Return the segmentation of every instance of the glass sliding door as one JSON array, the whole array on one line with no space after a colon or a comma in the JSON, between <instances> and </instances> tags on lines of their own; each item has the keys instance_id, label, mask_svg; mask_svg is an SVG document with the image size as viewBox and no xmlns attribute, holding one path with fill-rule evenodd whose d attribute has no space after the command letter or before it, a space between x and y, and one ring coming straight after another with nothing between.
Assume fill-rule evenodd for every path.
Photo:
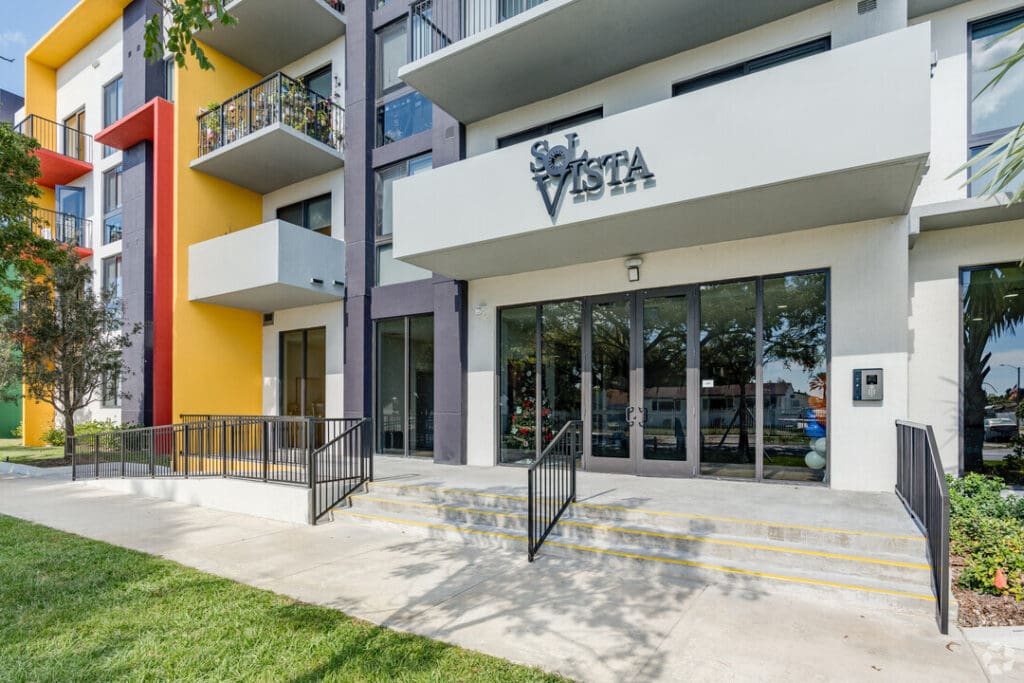
<instances>
[{"instance_id":1,"label":"glass sliding door","mask_svg":"<svg viewBox=\"0 0 1024 683\"><path fill-rule=\"evenodd\" d=\"M526 464L532 462L536 455L538 446L536 434L536 408L537 338L538 332L537 305L500 310L499 371L499 440L498 459L500 464Z\"/></svg>"},{"instance_id":2,"label":"glass sliding door","mask_svg":"<svg viewBox=\"0 0 1024 683\"><path fill-rule=\"evenodd\" d=\"M409 376L407 385L408 399L408 436L409 450L411 455L433 456L434 416L434 333L432 316L420 316L409 319Z\"/></svg>"},{"instance_id":3,"label":"glass sliding door","mask_svg":"<svg viewBox=\"0 0 1024 683\"><path fill-rule=\"evenodd\" d=\"M643 460L648 461L684 461L688 460L687 445L687 395L688 349L687 338L689 307L686 294L645 297L642 307L643 330L642 334L643 352L642 376L643 380L643 407L641 414L643 433Z\"/></svg>"},{"instance_id":4,"label":"glass sliding door","mask_svg":"<svg viewBox=\"0 0 1024 683\"><path fill-rule=\"evenodd\" d=\"M828 327L827 304L827 281L824 272L765 278L763 285L763 399L763 478L802 481L823 481L826 475L827 455L827 339Z\"/></svg>"},{"instance_id":5,"label":"glass sliding door","mask_svg":"<svg viewBox=\"0 0 1024 683\"><path fill-rule=\"evenodd\" d=\"M963 324L962 347L962 407L963 471L983 471L1010 455L1020 435L1021 373L1024 368L1024 271L1017 263L965 269L961 273L961 289Z\"/></svg>"},{"instance_id":6,"label":"glass sliding door","mask_svg":"<svg viewBox=\"0 0 1024 683\"><path fill-rule=\"evenodd\" d=\"M433 315L411 317L376 321L375 356L376 361L375 388L376 447L378 453L403 455L433 456L434 400L433 396L434 344Z\"/></svg>"},{"instance_id":7,"label":"glass sliding door","mask_svg":"<svg viewBox=\"0 0 1024 683\"><path fill-rule=\"evenodd\" d=\"M296 330L280 333L280 373L281 381L280 404L280 414L287 416L325 417L326 343L326 328L315 328L307 330Z\"/></svg>"},{"instance_id":8,"label":"glass sliding door","mask_svg":"<svg viewBox=\"0 0 1024 683\"><path fill-rule=\"evenodd\" d=\"M544 449L568 421L581 419L582 348L581 327L582 306L578 300L541 305L541 395L539 420L541 425L540 448Z\"/></svg>"},{"instance_id":9,"label":"glass sliding door","mask_svg":"<svg viewBox=\"0 0 1024 683\"><path fill-rule=\"evenodd\" d=\"M377 366L376 401L377 405L376 416L378 435L377 444L378 452L392 454L405 454L404 426L406 422L405 414L405 319L378 321L377 326L376 353Z\"/></svg>"},{"instance_id":10,"label":"glass sliding door","mask_svg":"<svg viewBox=\"0 0 1024 683\"><path fill-rule=\"evenodd\" d=\"M756 422L755 418L756 324L757 280L704 285L700 289L700 381L701 475L756 478Z\"/></svg>"},{"instance_id":11,"label":"glass sliding door","mask_svg":"<svg viewBox=\"0 0 1024 683\"><path fill-rule=\"evenodd\" d=\"M582 304L578 300L507 308L499 311L498 408L498 464L531 464L567 422L581 418L582 366Z\"/></svg>"},{"instance_id":12,"label":"glass sliding door","mask_svg":"<svg viewBox=\"0 0 1024 683\"><path fill-rule=\"evenodd\" d=\"M631 404L632 332L632 299L628 295L611 300L593 302L590 307L590 371L591 377L590 400L590 459L597 469L605 471L632 471L631 456L632 429L635 410ZM621 461L617 465L611 459Z\"/></svg>"}]
</instances>

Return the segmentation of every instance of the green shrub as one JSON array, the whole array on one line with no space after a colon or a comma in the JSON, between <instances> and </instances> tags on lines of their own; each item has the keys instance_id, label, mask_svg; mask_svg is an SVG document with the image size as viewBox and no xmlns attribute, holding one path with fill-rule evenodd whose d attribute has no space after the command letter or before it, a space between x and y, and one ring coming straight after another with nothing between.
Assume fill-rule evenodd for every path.
<instances>
[{"instance_id":1,"label":"green shrub","mask_svg":"<svg viewBox=\"0 0 1024 683\"><path fill-rule=\"evenodd\" d=\"M960 479L948 478L950 494L950 552L964 558L965 566L959 580L960 587L984 593L1013 595L1017 600L1024 599L1024 499L1015 496L1003 497L1004 482L1001 478L972 473ZM1001 568L1007 580L1007 586L1001 590L995 585L996 573Z\"/></svg>"},{"instance_id":2,"label":"green shrub","mask_svg":"<svg viewBox=\"0 0 1024 683\"><path fill-rule=\"evenodd\" d=\"M11 430L11 436L15 438L23 438L24 430L24 423L19 421L19 424Z\"/></svg>"},{"instance_id":3,"label":"green shrub","mask_svg":"<svg viewBox=\"0 0 1024 683\"><path fill-rule=\"evenodd\" d=\"M139 427L139 425L130 422L121 424L111 419L104 420L93 420L80 423L75 425L75 435L78 442L77 450L86 447L93 441L87 438L100 434L108 434ZM116 435L112 434L110 436L100 439L100 447L106 449L116 448L121 444L119 439Z\"/></svg>"},{"instance_id":4,"label":"green shrub","mask_svg":"<svg viewBox=\"0 0 1024 683\"><path fill-rule=\"evenodd\" d=\"M52 446L63 446L65 442L65 434L63 428L59 428L53 426L44 431L40 438L43 442Z\"/></svg>"}]
</instances>

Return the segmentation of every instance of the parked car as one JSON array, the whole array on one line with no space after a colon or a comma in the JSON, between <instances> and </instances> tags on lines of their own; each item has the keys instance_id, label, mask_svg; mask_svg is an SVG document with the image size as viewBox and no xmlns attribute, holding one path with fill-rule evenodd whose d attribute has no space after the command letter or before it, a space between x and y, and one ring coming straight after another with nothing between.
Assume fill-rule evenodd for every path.
<instances>
[{"instance_id":1,"label":"parked car","mask_svg":"<svg viewBox=\"0 0 1024 683\"><path fill-rule=\"evenodd\" d=\"M1009 442L1018 432L1018 428L1015 420L1010 418L1002 417L990 417L984 419L984 440L988 442Z\"/></svg>"}]
</instances>

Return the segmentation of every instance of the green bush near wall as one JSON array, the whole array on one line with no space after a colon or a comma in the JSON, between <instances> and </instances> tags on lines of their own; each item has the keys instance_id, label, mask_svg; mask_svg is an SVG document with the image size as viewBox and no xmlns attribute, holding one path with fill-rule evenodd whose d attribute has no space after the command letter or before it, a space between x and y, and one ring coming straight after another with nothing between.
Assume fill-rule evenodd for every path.
<instances>
[{"instance_id":1,"label":"green bush near wall","mask_svg":"<svg viewBox=\"0 0 1024 683\"><path fill-rule=\"evenodd\" d=\"M959 479L947 476L950 493L950 549L952 554L964 558L965 565L959 579L959 585L963 588L983 593L1014 596L1018 600L1024 599L1024 499L1016 496L1003 496L1004 482L1001 478L971 473ZM999 578L1000 569L1005 582Z\"/></svg>"}]
</instances>

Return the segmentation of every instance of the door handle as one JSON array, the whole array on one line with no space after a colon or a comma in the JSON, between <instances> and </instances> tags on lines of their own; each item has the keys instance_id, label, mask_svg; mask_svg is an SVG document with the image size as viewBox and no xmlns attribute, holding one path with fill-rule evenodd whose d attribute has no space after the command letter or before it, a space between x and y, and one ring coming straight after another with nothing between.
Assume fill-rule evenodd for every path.
<instances>
[{"instance_id":1,"label":"door handle","mask_svg":"<svg viewBox=\"0 0 1024 683\"><path fill-rule=\"evenodd\" d=\"M637 409L642 416L639 422L639 426L643 429L646 425L648 416L648 412L646 408L641 407Z\"/></svg>"},{"instance_id":2,"label":"door handle","mask_svg":"<svg viewBox=\"0 0 1024 683\"><path fill-rule=\"evenodd\" d=\"M634 412L635 408L631 406L626 409L626 420L627 426L631 427L635 424L632 416Z\"/></svg>"}]
</instances>

